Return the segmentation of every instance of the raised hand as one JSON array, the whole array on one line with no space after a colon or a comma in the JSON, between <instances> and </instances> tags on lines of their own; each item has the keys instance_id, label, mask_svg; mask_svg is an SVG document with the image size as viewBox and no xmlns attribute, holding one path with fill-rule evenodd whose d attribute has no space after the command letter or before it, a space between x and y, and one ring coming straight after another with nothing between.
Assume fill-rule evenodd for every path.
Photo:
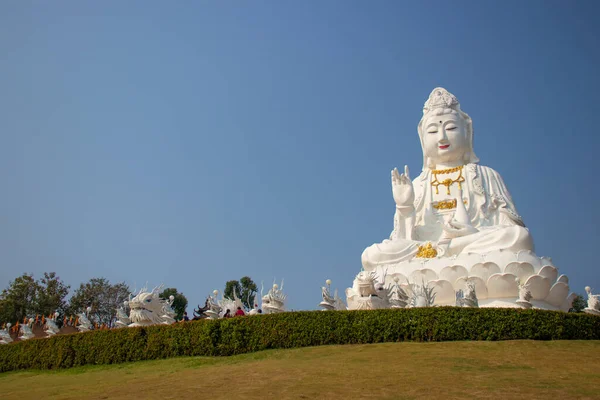
<instances>
[{"instance_id":1,"label":"raised hand","mask_svg":"<svg viewBox=\"0 0 600 400\"><path fill-rule=\"evenodd\" d=\"M414 199L414 191L412 183L409 174L408 166L405 165L403 174L399 174L399 171L395 167L391 172L392 190L394 199L397 207L408 207L413 205Z\"/></svg>"}]
</instances>

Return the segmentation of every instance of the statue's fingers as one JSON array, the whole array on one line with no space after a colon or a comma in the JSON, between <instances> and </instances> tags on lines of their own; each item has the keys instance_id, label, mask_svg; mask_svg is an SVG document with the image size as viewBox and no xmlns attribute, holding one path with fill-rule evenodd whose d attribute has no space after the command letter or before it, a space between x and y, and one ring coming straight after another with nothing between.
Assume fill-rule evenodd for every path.
<instances>
[{"instance_id":1,"label":"statue's fingers","mask_svg":"<svg viewBox=\"0 0 600 400\"><path fill-rule=\"evenodd\" d=\"M395 174L393 169L391 172L391 177L392 185L395 185L396 183L396 179Z\"/></svg>"},{"instance_id":2,"label":"statue's fingers","mask_svg":"<svg viewBox=\"0 0 600 400\"><path fill-rule=\"evenodd\" d=\"M410 180L409 168L408 165L405 165L404 168L404 174L406 177L406 178Z\"/></svg>"},{"instance_id":3,"label":"statue's fingers","mask_svg":"<svg viewBox=\"0 0 600 400\"><path fill-rule=\"evenodd\" d=\"M398 171L397 168L394 168L393 173L394 179L396 184L399 184L400 182L400 176Z\"/></svg>"}]
</instances>

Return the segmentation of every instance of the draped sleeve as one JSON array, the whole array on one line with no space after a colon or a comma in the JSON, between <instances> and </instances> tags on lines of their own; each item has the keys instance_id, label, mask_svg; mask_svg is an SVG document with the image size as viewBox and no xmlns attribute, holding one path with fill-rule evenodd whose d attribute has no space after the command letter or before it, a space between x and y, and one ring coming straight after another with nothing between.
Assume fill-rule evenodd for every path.
<instances>
[{"instance_id":1,"label":"draped sleeve","mask_svg":"<svg viewBox=\"0 0 600 400\"><path fill-rule=\"evenodd\" d=\"M511 196L501 176L494 170L488 167L473 164L469 164L475 175L473 178L473 187L476 193L484 196L485 200L482 206L484 213L488 216L489 222L493 225L513 225L526 226L517 211Z\"/></svg>"}]
</instances>

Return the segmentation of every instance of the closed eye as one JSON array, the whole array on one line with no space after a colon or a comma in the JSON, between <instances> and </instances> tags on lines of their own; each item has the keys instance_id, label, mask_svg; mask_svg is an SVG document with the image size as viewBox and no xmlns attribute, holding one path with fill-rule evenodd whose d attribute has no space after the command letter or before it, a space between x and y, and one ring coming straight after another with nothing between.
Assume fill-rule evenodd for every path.
<instances>
[{"instance_id":1,"label":"closed eye","mask_svg":"<svg viewBox=\"0 0 600 400\"><path fill-rule=\"evenodd\" d=\"M449 126L451 127L447 127L446 130L451 131L456 129L456 126Z\"/></svg>"}]
</instances>

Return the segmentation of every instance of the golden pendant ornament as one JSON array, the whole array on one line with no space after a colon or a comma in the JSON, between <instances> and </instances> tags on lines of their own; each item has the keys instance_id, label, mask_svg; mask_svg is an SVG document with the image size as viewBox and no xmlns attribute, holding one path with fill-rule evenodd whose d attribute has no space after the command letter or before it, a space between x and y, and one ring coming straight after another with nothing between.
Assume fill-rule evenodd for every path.
<instances>
[{"instance_id":1,"label":"golden pendant ornament","mask_svg":"<svg viewBox=\"0 0 600 400\"><path fill-rule=\"evenodd\" d=\"M440 201L433 203L432 202L432 207L437 210L442 210L455 209L457 205L457 200L455 199L451 199L453 200L448 200ZM463 200L463 204L467 205L467 201Z\"/></svg>"},{"instance_id":2,"label":"golden pendant ornament","mask_svg":"<svg viewBox=\"0 0 600 400\"><path fill-rule=\"evenodd\" d=\"M431 186L436 188L436 194L439 194L439 185L446 186L447 190L447 195L451 194L450 188L454 183L458 184L459 189L462 189L462 184L465 180L462 174L463 166L453 168L441 170L432 170L432 173L435 179L431 182ZM438 175L443 175L448 174L458 172L460 173L456 179L452 179L448 178L442 181L438 181Z\"/></svg>"},{"instance_id":3,"label":"golden pendant ornament","mask_svg":"<svg viewBox=\"0 0 600 400\"><path fill-rule=\"evenodd\" d=\"M416 258L435 258L438 254L436 250L435 250L432 245L430 241L427 244L423 246L419 246L416 256Z\"/></svg>"}]
</instances>

